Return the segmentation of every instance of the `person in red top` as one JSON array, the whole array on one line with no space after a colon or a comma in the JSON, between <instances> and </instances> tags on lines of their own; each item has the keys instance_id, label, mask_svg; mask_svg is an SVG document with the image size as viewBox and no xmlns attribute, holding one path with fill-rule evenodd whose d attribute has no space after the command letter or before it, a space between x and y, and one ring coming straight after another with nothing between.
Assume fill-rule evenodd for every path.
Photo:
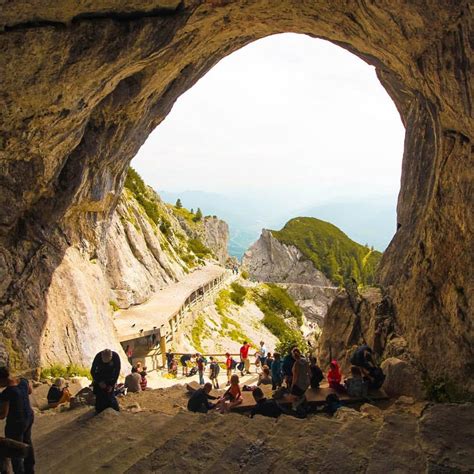
<instances>
[{"instance_id":1,"label":"person in red top","mask_svg":"<svg viewBox=\"0 0 474 474\"><path fill-rule=\"evenodd\" d=\"M244 373L244 369L249 375L250 371L250 361L248 355L249 350L250 348L250 344L246 341L244 341L243 345L240 349L240 355L241 361L244 365L244 366L241 371L241 374L243 377Z\"/></svg>"},{"instance_id":2,"label":"person in red top","mask_svg":"<svg viewBox=\"0 0 474 474\"><path fill-rule=\"evenodd\" d=\"M227 385L230 385L230 381L232 374L232 370L233 360L229 353L226 353L226 366L227 378L228 380Z\"/></svg>"},{"instance_id":3,"label":"person in red top","mask_svg":"<svg viewBox=\"0 0 474 474\"><path fill-rule=\"evenodd\" d=\"M330 364L330 368L327 374L327 378L330 388L334 389L340 392L346 392L345 387L341 383L342 379L342 375L337 361L333 360Z\"/></svg>"}]
</instances>

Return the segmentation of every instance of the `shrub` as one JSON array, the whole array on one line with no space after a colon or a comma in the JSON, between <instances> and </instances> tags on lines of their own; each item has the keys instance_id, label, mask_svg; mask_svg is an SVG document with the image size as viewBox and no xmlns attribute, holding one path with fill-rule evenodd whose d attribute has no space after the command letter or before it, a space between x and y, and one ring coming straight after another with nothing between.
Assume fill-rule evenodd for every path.
<instances>
[{"instance_id":1,"label":"shrub","mask_svg":"<svg viewBox=\"0 0 474 474\"><path fill-rule=\"evenodd\" d=\"M207 256L212 255L212 251L202 243L202 241L196 238L194 239L190 239L188 242L188 246L191 251L199 258L203 258Z\"/></svg>"},{"instance_id":2,"label":"shrub","mask_svg":"<svg viewBox=\"0 0 474 474\"><path fill-rule=\"evenodd\" d=\"M250 279L249 278L249 274L248 271L244 270L241 273L241 277L246 280Z\"/></svg>"},{"instance_id":3,"label":"shrub","mask_svg":"<svg viewBox=\"0 0 474 474\"><path fill-rule=\"evenodd\" d=\"M193 219L195 223L199 221L202 220L203 215L201 210L202 209L198 208L195 215Z\"/></svg>"},{"instance_id":4,"label":"shrub","mask_svg":"<svg viewBox=\"0 0 474 474\"><path fill-rule=\"evenodd\" d=\"M230 299L231 299L233 303L237 304L238 306L242 306L244 303L246 295L246 290L243 286L236 282L231 283L231 288Z\"/></svg>"},{"instance_id":5,"label":"shrub","mask_svg":"<svg viewBox=\"0 0 474 474\"><path fill-rule=\"evenodd\" d=\"M70 364L66 366L59 364L55 364L49 367L45 368L41 370L40 378L56 378L61 377L66 378L70 378L74 376L78 376L87 377L88 379L92 379L89 369L80 366L75 364Z\"/></svg>"},{"instance_id":6,"label":"shrub","mask_svg":"<svg viewBox=\"0 0 474 474\"><path fill-rule=\"evenodd\" d=\"M110 299L109 304L113 312L120 310L120 307L116 301Z\"/></svg>"}]
</instances>

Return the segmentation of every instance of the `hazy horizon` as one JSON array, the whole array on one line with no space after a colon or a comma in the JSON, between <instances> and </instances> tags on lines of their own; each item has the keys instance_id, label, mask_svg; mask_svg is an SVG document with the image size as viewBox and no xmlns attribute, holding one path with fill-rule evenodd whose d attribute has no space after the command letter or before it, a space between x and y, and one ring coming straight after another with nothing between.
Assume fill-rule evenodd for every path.
<instances>
[{"instance_id":1,"label":"hazy horizon","mask_svg":"<svg viewBox=\"0 0 474 474\"><path fill-rule=\"evenodd\" d=\"M279 217L291 209L297 210L328 204L361 200L368 203L367 213L381 195L390 215L386 218L396 226L395 209L400 183L404 130L396 107L376 77L375 69L345 50L328 42L297 34L281 34L259 40L226 57L177 100L171 112L149 137L131 164L154 189L179 194L189 190L201 193L215 193L229 197L229 206L248 208L250 214L254 213L256 221L279 221L261 213L282 207ZM253 206L241 205L248 195L256 201ZM224 209L224 214L235 215L235 209ZM359 212L349 205L347 213ZM378 246L388 239L386 231Z\"/></svg>"}]
</instances>

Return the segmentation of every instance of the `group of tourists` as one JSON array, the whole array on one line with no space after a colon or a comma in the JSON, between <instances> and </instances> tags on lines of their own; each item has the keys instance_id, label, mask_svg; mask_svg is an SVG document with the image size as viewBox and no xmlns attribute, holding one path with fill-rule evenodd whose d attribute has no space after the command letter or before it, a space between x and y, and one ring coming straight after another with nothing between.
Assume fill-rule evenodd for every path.
<instances>
[{"instance_id":1,"label":"group of tourists","mask_svg":"<svg viewBox=\"0 0 474 474\"><path fill-rule=\"evenodd\" d=\"M125 393L129 392L134 393L145 391L147 387L148 382L147 377L147 367L143 366L141 362L137 362L137 364L133 365L131 369L131 373L126 376L124 382L123 387L126 391Z\"/></svg>"},{"instance_id":2,"label":"group of tourists","mask_svg":"<svg viewBox=\"0 0 474 474\"><path fill-rule=\"evenodd\" d=\"M309 354L304 356L300 349L295 346L283 358L279 353L269 354L262 340L258 356L260 369L257 385L251 386L243 385L242 390L251 390L256 404L253 409L253 415L260 414L267 416L276 416L283 411L275 400L268 400L261 389L261 385L271 385L273 390L281 389L285 392L284 401L291 402L292 411L297 413L300 408L306 401L306 392L308 388L317 389L325 378L316 358ZM355 350L350 360L351 364L351 376L344 380L337 360L331 360L326 377L330 388L336 391L327 397L327 411L332 414L341 406L337 393L344 393L351 397L366 397L370 389L377 389L381 387L385 377L381 369L375 363L372 350L368 345L362 345ZM239 378L236 374L232 374L232 358L227 354L226 367L228 367L229 387L221 397L214 397L210 395L212 388L219 388L211 383L203 384L204 380L199 380L202 386L191 397L187 406L190 411L206 413L212 409L225 413L242 402L241 390L239 384ZM240 351L241 362L235 367L243 374L250 373L248 359L249 344L244 342ZM217 400L214 404L209 400Z\"/></svg>"}]
</instances>

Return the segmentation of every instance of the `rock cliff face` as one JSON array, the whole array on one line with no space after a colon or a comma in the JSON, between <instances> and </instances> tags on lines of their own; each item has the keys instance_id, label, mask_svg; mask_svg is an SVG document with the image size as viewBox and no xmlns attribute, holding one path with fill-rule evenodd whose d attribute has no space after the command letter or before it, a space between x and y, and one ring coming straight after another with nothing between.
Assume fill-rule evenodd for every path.
<instances>
[{"instance_id":1,"label":"rock cliff face","mask_svg":"<svg viewBox=\"0 0 474 474\"><path fill-rule=\"evenodd\" d=\"M94 2L71 1L62 9L52 0L44 0L40 5L24 0L2 4L0 43L0 103L0 314L1 336L0 352L16 367L34 367L46 349L41 343L48 319L47 297L53 277L72 247L93 259L106 237L113 211L119 200L128 164L150 132L164 119L176 99L225 56L258 38L285 31L302 33L334 42L376 67L378 77L395 102L407 129L398 210L398 231L383 257L380 279L393 301L397 321L409 347L430 374L472 380L474 354L473 291L474 254L466 247L472 240L473 196L472 155L474 131L472 89L472 4L467 0L419 2L342 2L315 0L310 2L250 0L244 3L220 0L168 2L101 0Z\"/></svg>"},{"instance_id":2,"label":"rock cliff face","mask_svg":"<svg viewBox=\"0 0 474 474\"><path fill-rule=\"evenodd\" d=\"M331 281L321 272L314 267L313 263L302 254L299 249L292 245L283 244L272 235L271 231L264 229L260 237L245 253L242 260L242 267L248 271L252 280L282 284L288 291L290 295L302 309L306 318L321 325L328 308L338 290Z\"/></svg>"}]
</instances>

